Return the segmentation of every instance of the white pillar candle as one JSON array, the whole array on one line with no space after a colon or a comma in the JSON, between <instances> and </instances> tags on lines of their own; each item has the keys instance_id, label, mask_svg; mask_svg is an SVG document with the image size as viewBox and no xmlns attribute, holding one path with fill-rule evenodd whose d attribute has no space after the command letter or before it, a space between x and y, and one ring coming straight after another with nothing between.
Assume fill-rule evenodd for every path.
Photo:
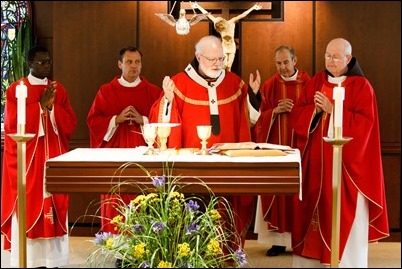
<instances>
[{"instance_id":1,"label":"white pillar candle","mask_svg":"<svg viewBox=\"0 0 402 269\"><path fill-rule=\"evenodd\" d=\"M341 83L338 83L338 87L334 87L333 92L333 99L335 100L334 119L334 126L337 127L342 127L343 111L343 102L345 94L345 88L343 87L341 87Z\"/></svg>"},{"instance_id":2,"label":"white pillar candle","mask_svg":"<svg viewBox=\"0 0 402 269\"><path fill-rule=\"evenodd\" d=\"M17 108L17 123L20 124L24 124L25 126L26 110L26 106L27 90L27 86L23 84L22 80L19 86L18 84L16 88Z\"/></svg>"}]
</instances>

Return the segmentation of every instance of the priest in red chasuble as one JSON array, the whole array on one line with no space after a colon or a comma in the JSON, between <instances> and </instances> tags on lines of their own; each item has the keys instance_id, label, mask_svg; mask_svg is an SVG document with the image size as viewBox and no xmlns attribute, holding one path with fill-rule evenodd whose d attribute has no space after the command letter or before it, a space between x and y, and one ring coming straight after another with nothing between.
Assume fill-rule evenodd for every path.
<instances>
[{"instance_id":1,"label":"priest in red chasuble","mask_svg":"<svg viewBox=\"0 0 402 269\"><path fill-rule=\"evenodd\" d=\"M195 48L195 59L186 67L184 71L172 77L165 77L163 81L164 92L159 101L155 103L151 111L150 122L163 122L180 123L180 125L172 128L168 141L168 148L201 148L200 141L197 134L196 125L212 125L212 133L207 146L211 147L214 143L251 141L249 116L247 102L248 87L240 77L235 74L224 69L223 64L225 57L220 39L214 36L207 36L200 39ZM232 196L227 198L232 204L234 211L238 216L236 220L237 231L243 236L244 241L248 227L253 215L254 205L253 196Z\"/></svg>"},{"instance_id":2,"label":"priest in red chasuble","mask_svg":"<svg viewBox=\"0 0 402 269\"><path fill-rule=\"evenodd\" d=\"M261 97L261 104L258 110L258 116L252 130L253 141L260 143L270 143L282 145L287 145L294 148L296 147L296 136L290 122L290 117L294 103L298 100L304 86L310 78L307 72L297 69L296 70L297 58L294 48L288 45L281 45L275 50L274 57L277 73L265 81L259 93ZM275 256L279 255L287 250L292 251L291 240L291 232L294 221L293 216L293 203L294 199L298 199L298 194L294 195L260 195L257 205L256 218L254 232L258 234L258 242L273 246L266 253L267 256Z\"/></svg>"},{"instance_id":3,"label":"priest in red chasuble","mask_svg":"<svg viewBox=\"0 0 402 269\"><path fill-rule=\"evenodd\" d=\"M19 214L26 214L27 256L27 267L57 267L69 264L68 212L69 198L67 194L51 194L46 191L44 178L45 162L49 159L69 151L69 140L76 126L77 120L75 113L72 109L66 89L61 83L49 79L52 61L48 49L41 47L34 47L27 53L27 61L30 71L29 75L11 84L6 93L5 118L4 125L5 129L1 203L1 231L4 236L4 249L11 251L10 267L19 267L19 228L18 224ZM22 82L26 87L26 112L23 116L25 117L25 133L35 135L32 139L26 142L26 212L18 212L18 184L17 177L18 173L17 156L21 153L17 151L17 143L8 135L17 133L17 106L16 89Z\"/></svg>"},{"instance_id":4,"label":"priest in red chasuble","mask_svg":"<svg viewBox=\"0 0 402 269\"><path fill-rule=\"evenodd\" d=\"M326 70L319 72L309 81L294 107L291 117L292 124L298 137L298 146L302 154L302 199L295 204L295 225L292 233L293 255L293 267L320 267L330 265L331 251L332 202L332 190L333 146L324 141L324 137L334 137L334 120L333 89L339 85L344 88L342 127L344 136L353 138L342 148L340 203L339 267L360 268L368 268L368 243L377 241L389 236L389 230L381 154L379 122L375 92L368 80L364 77L356 58L352 56L352 45L344 38L335 38L328 43L324 57Z\"/></svg>"},{"instance_id":5,"label":"priest in red chasuble","mask_svg":"<svg viewBox=\"0 0 402 269\"><path fill-rule=\"evenodd\" d=\"M122 71L121 76L117 76L107 83L102 85L99 89L95 97L87 117L87 123L90 133L90 146L93 148L131 148L146 145L145 141L142 135L142 125L149 123L148 118L151 107L159 97L162 91L159 87L147 81L146 78L140 75L142 68L142 52L137 48L129 46L121 49L119 55L118 66ZM101 194L101 231L106 232L117 233L114 225L109 222L119 214L115 207L119 201L115 196L106 194ZM126 194L119 197L126 204L136 196Z\"/></svg>"}]
</instances>

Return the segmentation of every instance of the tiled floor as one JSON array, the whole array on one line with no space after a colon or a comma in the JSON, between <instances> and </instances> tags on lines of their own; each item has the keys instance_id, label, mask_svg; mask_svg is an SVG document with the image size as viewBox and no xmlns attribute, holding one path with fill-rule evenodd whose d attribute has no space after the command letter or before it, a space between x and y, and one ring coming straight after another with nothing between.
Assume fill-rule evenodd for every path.
<instances>
[{"instance_id":1,"label":"tiled floor","mask_svg":"<svg viewBox=\"0 0 402 269\"><path fill-rule=\"evenodd\" d=\"M268 257L264 255L269 246L258 244L256 240L246 240L245 250L249 264L248 268L292 268L292 254L288 253L275 257ZM401 242L381 242L381 243L369 245L369 268L401 268ZM88 241L94 239L90 237L70 237L70 264L63 267L67 268L88 268L91 266L86 263L87 256L95 249L91 241ZM1 268L10 268L9 263L9 253L2 250L1 255ZM113 260L105 262L103 268L114 268L114 262Z\"/></svg>"}]
</instances>

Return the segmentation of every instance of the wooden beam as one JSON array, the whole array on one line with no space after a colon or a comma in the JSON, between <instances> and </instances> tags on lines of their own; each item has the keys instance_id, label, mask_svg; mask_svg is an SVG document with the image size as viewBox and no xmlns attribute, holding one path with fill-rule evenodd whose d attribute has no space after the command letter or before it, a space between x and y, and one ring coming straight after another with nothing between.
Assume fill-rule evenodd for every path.
<instances>
[{"instance_id":1,"label":"wooden beam","mask_svg":"<svg viewBox=\"0 0 402 269\"><path fill-rule=\"evenodd\" d=\"M202 7L213 14L217 14L227 19L234 15L238 15L251 7L257 2L241 1L212 1L210 2L198 2ZM272 2L258 2L262 5L261 9L255 12L263 13L265 11L272 11ZM190 2L180 2L180 8L187 10L185 11L193 10Z\"/></svg>"}]
</instances>

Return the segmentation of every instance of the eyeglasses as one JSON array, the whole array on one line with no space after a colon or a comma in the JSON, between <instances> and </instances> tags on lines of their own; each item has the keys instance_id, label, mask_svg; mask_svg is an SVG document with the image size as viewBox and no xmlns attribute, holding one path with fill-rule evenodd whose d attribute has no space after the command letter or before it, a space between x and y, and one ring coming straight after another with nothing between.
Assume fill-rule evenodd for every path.
<instances>
[{"instance_id":1,"label":"eyeglasses","mask_svg":"<svg viewBox=\"0 0 402 269\"><path fill-rule=\"evenodd\" d=\"M218 61L221 62L223 62L225 59L225 55L224 57L214 58L209 58L201 54L199 54L211 63L214 63Z\"/></svg>"},{"instance_id":2,"label":"eyeglasses","mask_svg":"<svg viewBox=\"0 0 402 269\"><path fill-rule=\"evenodd\" d=\"M52 60L44 60L40 61L32 61L30 62L35 63L39 65L40 66L44 66L42 65L48 64L48 65L52 64Z\"/></svg>"},{"instance_id":3,"label":"eyeglasses","mask_svg":"<svg viewBox=\"0 0 402 269\"><path fill-rule=\"evenodd\" d=\"M333 55L332 56L329 54L325 54L325 59L329 61L332 59L334 62L338 62L342 60L345 56Z\"/></svg>"}]
</instances>

